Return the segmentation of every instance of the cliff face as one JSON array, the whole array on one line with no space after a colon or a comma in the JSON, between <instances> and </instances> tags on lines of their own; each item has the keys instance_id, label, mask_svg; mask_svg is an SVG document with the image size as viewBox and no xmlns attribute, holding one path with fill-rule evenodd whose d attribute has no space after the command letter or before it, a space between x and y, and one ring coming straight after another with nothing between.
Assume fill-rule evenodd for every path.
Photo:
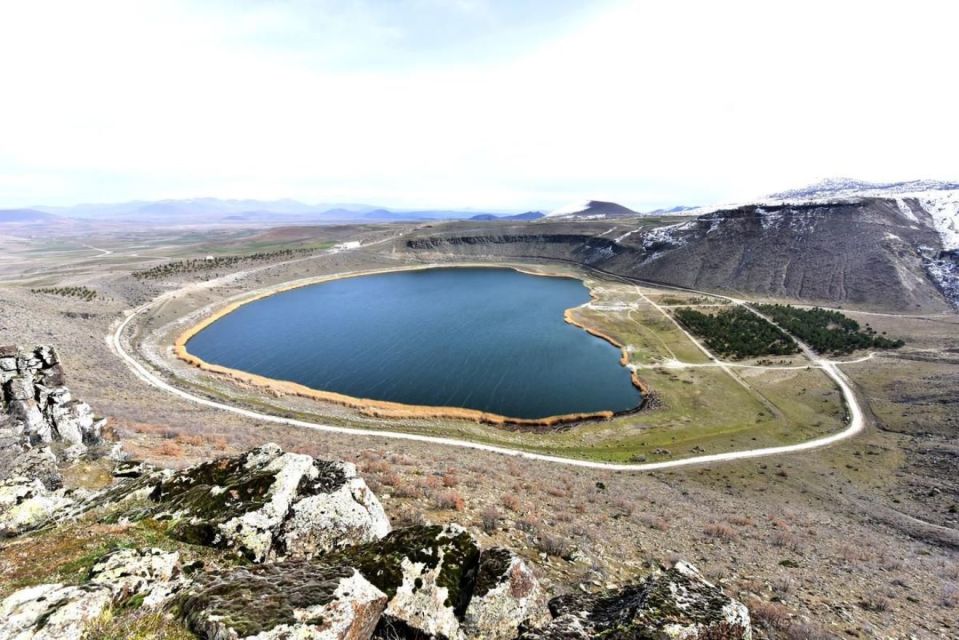
<instances>
[{"instance_id":1,"label":"cliff face","mask_svg":"<svg viewBox=\"0 0 959 640\"><path fill-rule=\"evenodd\" d=\"M659 226L588 225L543 222L488 230L452 225L439 230L426 230L406 243L408 250L462 256L489 256L569 260L617 274L670 285L734 293L738 292L833 305L849 304L903 311L942 311L950 308L950 282L938 275L951 269L950 253L944 250L930 216L918 207L906 214L895 200L875 198L828 203L742 207L685 219L675 219Z\"/></svg>"}]
</instances>

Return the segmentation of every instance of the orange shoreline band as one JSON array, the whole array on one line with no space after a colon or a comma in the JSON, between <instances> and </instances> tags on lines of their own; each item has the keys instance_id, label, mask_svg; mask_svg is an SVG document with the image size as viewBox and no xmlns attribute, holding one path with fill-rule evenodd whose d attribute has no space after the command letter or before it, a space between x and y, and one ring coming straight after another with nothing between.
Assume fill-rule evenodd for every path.
<instances>
[{"instance_id":1,"label":"orange shoreline band","mask_svg":"<svg viewBox=\"0 0 959 640\"><path fill-rule=\"evenodd\" d=\"M433 265L375 270L315 278L291 283L259 293L221 308L186 330L175 339L173 347L175 355L181 360L202 370L224 376L240 383L262 388L278 395L287 395L322 401L359 410L362 415L381 418L443 418L464 420L497 426L515 425L548 427L587 420L606 420L623 413L631 413L643 407L643 402L635 409L625 412L606 411L566 414L536 419L514 418L467 408L434 406L422 406L379 400L360 398L334 392L319 390L291 381L280 380L209 363L188 352L186 345L190 339L213 323L244 305L287 291L341 279L405 271L438 268L509 268L522 273L546 277L572 277L563 275L531 271L512 266L480 264L462 264L458 265ZM629 362L625 346L613 338L572 318L572 309L566 309L563 320L621 349L620 365L625 366ZM630 376L632 384L643 394L644 402L650 388L633 369ZM590 289L590 298L595 298Z\"/></svg>"}]
</instances>

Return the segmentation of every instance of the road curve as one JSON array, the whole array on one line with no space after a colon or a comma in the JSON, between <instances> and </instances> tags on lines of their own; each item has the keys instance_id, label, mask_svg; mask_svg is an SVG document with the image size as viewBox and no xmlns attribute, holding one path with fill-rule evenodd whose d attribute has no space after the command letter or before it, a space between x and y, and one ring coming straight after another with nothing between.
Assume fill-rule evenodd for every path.
<instances>
[{"instance_id":1,"label":"road curve","mask_svg":"<svg viewBox=\"0 0 959 640\"><path fill-rule=\"evenodd\" d=\"M125 350L122 343L122 334L131 321L174 292L169 292L152 301L131 310L107 338L108 344L139 379L156 388L193 403L263 421L323 432L419 442L484 451L520 458L578 467L621 472L646 472L796 453L824 447L849 438L861 432L865 426L864 414L845 374L832 362L822 359L814 360L840 388L849 414L849 422L845 429L835 434L795 444L697 456L675 460L647 463L615 463L585 460L543 454L450 438L329 425L276 416L234 406L192 394L168 383L150 371Z\"/></svg>"}]
</instances>

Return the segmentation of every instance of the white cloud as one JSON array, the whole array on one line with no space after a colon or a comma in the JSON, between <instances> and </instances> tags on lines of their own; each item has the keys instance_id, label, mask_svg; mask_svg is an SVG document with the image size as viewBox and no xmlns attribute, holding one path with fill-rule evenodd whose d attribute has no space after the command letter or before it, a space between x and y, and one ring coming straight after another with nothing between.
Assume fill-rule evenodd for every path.
<instances>
[{"instance_id":1,"label":"white cloud","mask_svg":"<svg viewBox=\"0 0 959 640\"><path fill-rule=\"evenodd\" d=\"M952 3L831 2L775 3L756 1L710 2L626 2L533 38L506 60L493 54L504 41L495 29L476 40L465 53L446 41L426 59L388 59L405 25L357 10L324 31L321 44L295 22L300 5L273 5L253 13L191 5L121 1L7 3L0 12L0 180L9 204L205 195L367 201L406 206L549 207L583 196L603 196L638 207L750 196L831 175L871 178L959 177L959 131L954 114L959 92L954 75L953 29L959 13ZM358 48L373 56L361 64L348 63ZM463 15L488 11L487 3L470 3ZM479 42L492 53L467 62ZM297 47L279 45L287 32ZM309 25L325 25L322 13Z\"/></svg>"}]
</instances>

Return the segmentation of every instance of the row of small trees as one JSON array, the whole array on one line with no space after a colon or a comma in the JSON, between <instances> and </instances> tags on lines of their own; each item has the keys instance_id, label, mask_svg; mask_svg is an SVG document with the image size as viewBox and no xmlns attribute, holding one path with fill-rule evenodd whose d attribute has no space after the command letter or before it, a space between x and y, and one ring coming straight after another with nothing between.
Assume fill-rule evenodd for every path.
<instances>
[{"instance_id":1,"label":"row of small trees","mask_svg":"<svg viewBox=\"0 0 959 640\"><path fill-rule=\"evenodd\" d=\"M800 351L794 340L778 328L745 308L738 306L733 308L725 309L711 315L686 307L679 308L674 311L675 317L688 329L703 339L707 347L715 353L740 359L744 358L771 355L788 355Z\"/></svg>"},{"instance_id":2,"label":"row of small trees","mask_svg":"<svg viewBox=\"0 0 959 640\"><path fill-rule=\"evenodd\" d=\"M159 279L182 273L228 268L242 263L273 260L293 257L299 254L311 253L315 250L311 248L302 248L300 249L283 249L267 252L261 252L244 255L211 256L206 258L197 258L173 261L142 270L133 272L133 276L138 279Z\"/></svg>"},{"instance_id":3,"label":"row of small trees","mask_svg":"<svg viewBox=\"0 0 959 640\"><path fill-rule=\"evenodd\" d=\"M806 309L780 304L757 304L755 308L820 353L847 354L859 349L892 349L901 347L905 343L900 339L891 339L882 334L878 334L867 324L864 328L855 320L837 311L818 308Z\"/></svg>"},{"instance_id":4,"label":"row of small trees","mask_svg":"<svg viewBox=\"0 0 959 640\"><path fill-rule=\"evenodd\" d=\"M84 286L71 286L67 287L56 287L34 288L30 292L37 294L49 294L67 297L74 297L89 301L94 300L98 295L96 291Z\"/></svg>"}]
</instances>

